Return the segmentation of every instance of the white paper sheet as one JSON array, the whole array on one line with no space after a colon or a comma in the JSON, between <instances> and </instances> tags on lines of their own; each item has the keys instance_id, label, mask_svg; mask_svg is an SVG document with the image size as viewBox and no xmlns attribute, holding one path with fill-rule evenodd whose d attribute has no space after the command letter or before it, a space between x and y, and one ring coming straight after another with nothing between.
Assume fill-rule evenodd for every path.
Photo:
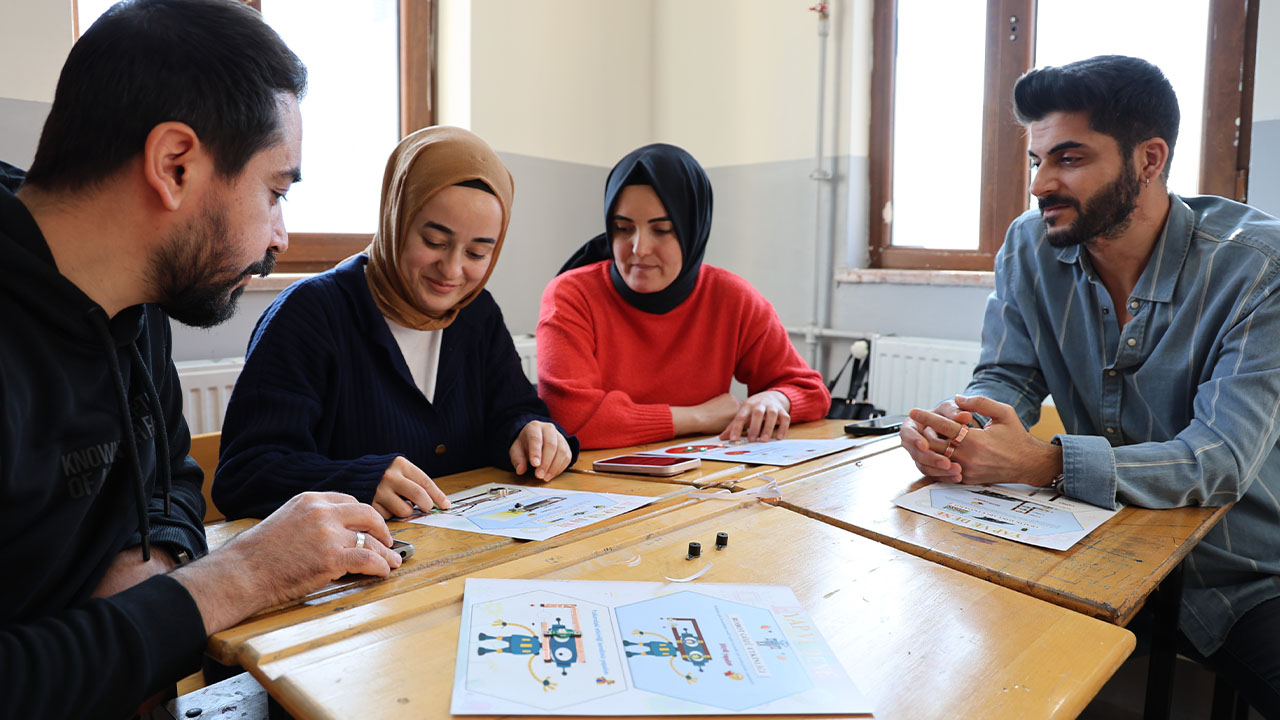
<instances>
[{"instance_id":1,"label":"white paper sheet","mask_svg":"<svg viewBox=\"0 0 1280 720\"><path fill-rule=\"evenodd\" d=\"M683 715L871 713L871 709L787 586L755 585L476 579L466 579L451 710L456 715Z\"/></svg>"},{"instance_id":2,"label":"white paper sheet","mask_svg":"<svg viewBox=\"0 0 1280 720\"><path fill-rule=\"evenodd\" d=\"M1072 499L1056 491L1019 484L977 486L935 483L895 498L894 502L897 506L988 534L1055 550L1066 550L1118 512Z\"/></svg>"},{"instance_id":3,"label":"white paper sheet","mask_svg":"<svg viewBox=\"0 0 1280 720\"><path fill-rule=\"evenodd\" d=\"M790 439L750 442L743 440L732 442L711 437L653 450L645 451L637 454L667 456L674 455L687 458L780 466L788 466L882 439L882 436L813 439Z\"/></svg>"},{"instance_id":4,"label":"white paper sheet","mask_svg":"<svg viewBox=\"0 0 1280 720\"><path fill-rule=\"evenodd\" d=\"M657 498L611 493L600 493L494 483L490 483L449 495L452 507L448 510L435 510L409 521L418 524L521 539L542 540L613 517L653 502Z\"/></svg>"}]
</instances>

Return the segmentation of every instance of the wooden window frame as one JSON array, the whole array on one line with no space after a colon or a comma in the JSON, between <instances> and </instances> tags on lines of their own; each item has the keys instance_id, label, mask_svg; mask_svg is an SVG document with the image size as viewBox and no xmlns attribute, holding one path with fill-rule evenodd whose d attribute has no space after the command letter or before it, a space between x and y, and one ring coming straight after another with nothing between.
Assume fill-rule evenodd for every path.
<instances>
[{"instance_id":1,"label":"wooden window frame","mask_svg":"<svg viewBox=\"0 0 1280 720\"><path fill-rule=\"evenodd\" d=\"M419 129L435 124L437 101L437 31L438 5L436 0L399 0L399 4L400 134L402 138ZM372 233L328 233L300 232L289 234L290 248L278 257L276 272L319 272L331 268L344 259L363 250L372 240ZM260 10L261 0L247 0L249 4Z\"/></svg>"},{"instance_id":2,"label":"wooden window frame","mask_svg":"<svg viewBox=\"0 0 1280 720\"><path fill-rule=\"evenodd\" d=\"M941 250L892 246L892 213L894 86L897 34L896 0L874 0L869 167L869 254L871 267L899 269L991 270L1009 224L1025 209L1030 174L1025 133L1012 114L1012 88L1018 77L1034 65L1036 0L988 0L981 182L983 189L977 250ZM1206 59L1203 136L1200 192L1246 201L1259 0L1210 0L1210 17Z\"/></svg>"}]
</instances>

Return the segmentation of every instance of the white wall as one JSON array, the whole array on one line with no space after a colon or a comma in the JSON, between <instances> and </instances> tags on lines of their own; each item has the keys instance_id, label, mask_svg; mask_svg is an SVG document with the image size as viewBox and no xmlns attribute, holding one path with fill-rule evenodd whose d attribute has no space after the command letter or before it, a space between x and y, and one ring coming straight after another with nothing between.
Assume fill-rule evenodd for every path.
<instances>
[{"instance_id":1,"label":"white wall","mask_svg":"<svg viewBox=\"0 0 1280 720\"><path fill-rule=\"evenodd\" d=\"M1259 7L1259 22L1255 68L1254 109L1254 121L1280 120L1280 36L1280 9L1275 2L1264 2Z\"/></svg>"},{"instance_id":2,"label":"white wall","mask_svg":"<svg viewBox=\"0 0 1280 720\"><path fill-rule=\"evenodd\" d=\"M534 2L512 2L508 0L471 0L471 128L497 150L582 164L609 165L651 135L653 102L651 64L652 0L538 0Z\"/></svg>"},{"instance_id":3,"label":"white wall","mask_svg":"<svg viewBox=\"0 0 1280 720\"><path fill-rule=\"evenodd\" d=\"M58 75L74 40L73 30L72 0L0 0L0 66L6 69L0 73L0 98L52 103Z\"/></svg>"},{"instance_id":4,"label":"white wall","mask_svg":"<svg viewBox=\"0 0 1280 720\"><path fill-rule=\"evenodd\" d=\"M1255 73L1253 128L1249 177L1249 204L1280 217L1280 165L1275 161L1280 152L1280 82L1275 75L1280 66L1280 9L1273 3L1262 3L1259 10L1259 25Z\"/></svg>"},{"instance_id":5,"label":"white wall","mask_svg":"<svg viewBox=\"0 0 1280 720\"><path fill-rule=\"evenodd\" d=\"M854 41L869 42L871 3L867 0L835 0L828 43L825 145L826 167L839 173L832 186L813 182L818 91L819 23L808 2L769 0L542 0L520 4L502 0L445 0L441 21L455 27L469 5L469 103L458 89L465 77L456 54L442 54L440 71L449 89L442 110L446 123L468 115L471 127L513 164L517 188L511 236L490 284L515 332L532 330L541 289L573 248L604 228L601 200L605 172L625 153L648 142L665 141L685 147L709 170L715 190L715 216L707 260L744 275L775 303L785 324L802 325L812 320L815 236L834 234L836 264L843 262L848 231L854 225L865 247L865 221L849 222L850 199L865 196L865 155L869 64L854 70L853 57L870 58L869 48L854 48ZM852 143L861 155L850 158Z\"/></svg>"},{"instance_id":6,"label":"white wall","mask_svg":"<svg viewBox=\"0 0 1280 720\"><path fill-rule=\"evenodd\" d=\"M807 8L812 3L769 0L657 0L654 32L653 75L656 89L654 139L682 144L709 167L813 158L815 152L819 46L817 14ZM849 117L839 100L847 95L840 80L848 80L848 49L856 2L834 2L827 54L827 85L841 90L826 102L826 152L833 155L848 153Z\"/></svg>"}]
</instances>

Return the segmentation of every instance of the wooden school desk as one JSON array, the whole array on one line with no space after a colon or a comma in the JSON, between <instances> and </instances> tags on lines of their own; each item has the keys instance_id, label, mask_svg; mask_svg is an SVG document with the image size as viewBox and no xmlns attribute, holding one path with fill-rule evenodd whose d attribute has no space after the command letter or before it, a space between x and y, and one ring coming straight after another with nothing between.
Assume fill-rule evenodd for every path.
<instances>
[{"instance_id":1,"label":"wooden school desk","mask_svg":"<svg viewBox=\"0 0 1280 720\"><path fill-rule=\"evenodd\" d=\"M902 448L809 476L784 486L782 506L911 553L1114 624L1127 625L1142 606L1144 600L1227 511L1226 507L1156 510L1128 507L1067 551L1054 551L992 536L893 506L894 497L927 484Z\"/></svg>"},{"instance_id":2,"label":"wooden school desk","mask_svg":"<svg viewBox=\"0 0 1280 720\"><path fill-rule=\"evenodd\" d=\"M656 581L688 575L710 563L710 569L696 581L676 587L695 590L700 582L784 584L791 587L858 687L872 701L876 718L1074 718L1134 648L1134 636L1128 631L932 563L790 511L753 502L725 509L726 502L708 501L664 512L645 528L630 525L473 573L473 577ZM458 578L254 638L242 649L240 661L296 718L447 718L455 667L463 582ZM729 548L686 561L687 542L698 540L707 549L718 531L729 532Z\"/></svg>"},{"instance_id":3,"label":"wooden school desk","mask_svg":"<svg viewBox=\"0 0 1280 720\"><path fill-rule=\"evenodd\" d=\"M903 448L805 477L783 487L781 506L965 573L1117 625L1127 625L1157 587L1168 578L1168 592L1161 592L1157 623L1159 627L1152 654L1154 666L1148 699L1149 715L1165 717L1174 657L1172 642L1181 590L1181 561L1230 508L1226 507L1193 507L1158 510L1127 507L1067 551L1055 551L995 537L897 507L892 502L899 494L927 485Z\"/></svg>"},{"instance_id":4,"label":"wooden school desk","mask_svg":"<svg viewBox=\"0 0 1280 720\"><path fill-rule=\"evenodd\" d=\"M233 665L242 642L255 635L320 616L337 613L354 606L452 578L462 574L599 533L617 525L645 524L654 516L697 500L687 499L697 488L647 482L625 477L605 477L566 473L546 484L494 468L487 468L435 479L444 492L451 493L491 482L496 482L575 490L589 490L660 498L655 503L548 540L534 542L395 521L388 523L394 537L413 543L416 554L386 579L356 576L337 581L301 599L262 612L210 638L206 651L213 659L225 665ZM208 528L210 548L217 547L258 521L241 520Z\"/></svg>"},{"instance_id":5,"label":"wooden school desk","mask_svg":"<svg viewBox=\"0 0 1280 720\"><path fill-rule=\"evenodd\" d=\"M700 487L732 487L746 482L753 487L763 483L748 482L762 475L776 476L780 471L788 479L839 466L858 459L899 445L896 435L864 445L824 456L785 468L772 465L754 465L742 463L704 460L700 469L669 477L600 473L592 469L592 463L600 459L668 447L704 434L623 448L581 451L579 459L571 468L575 472L599 476L630 477L675 484L688 484ZM790 426L787 437L799 439L827 439L848 437L842 428L849 421L824 419Z\"/></svg>"}]
</instances>

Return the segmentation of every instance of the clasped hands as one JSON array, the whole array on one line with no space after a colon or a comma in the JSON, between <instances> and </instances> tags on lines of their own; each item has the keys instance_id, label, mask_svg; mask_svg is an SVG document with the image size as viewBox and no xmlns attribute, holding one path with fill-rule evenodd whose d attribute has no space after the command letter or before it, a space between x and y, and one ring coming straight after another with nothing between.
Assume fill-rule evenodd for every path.
<instances>
[{"instance_id":1,"label":"clasped hands","mask_svg":"<svg viewBox=\"0 0 1280 720\"><path fill-rule=\"evenodd\" d=\"M979 396L968 397L957 395L954 400L945 401L932 411L912 409L899 432L902 445L910 455L921 473L935 481L980 485L999 483L1021 483L1037 486L1047 485L1062 470L1061 447L1035 439L1024 427L1012 406ZM973 427L975 415L987 416L991 420L982 428Z\"/></svg>"}]
</instances>

